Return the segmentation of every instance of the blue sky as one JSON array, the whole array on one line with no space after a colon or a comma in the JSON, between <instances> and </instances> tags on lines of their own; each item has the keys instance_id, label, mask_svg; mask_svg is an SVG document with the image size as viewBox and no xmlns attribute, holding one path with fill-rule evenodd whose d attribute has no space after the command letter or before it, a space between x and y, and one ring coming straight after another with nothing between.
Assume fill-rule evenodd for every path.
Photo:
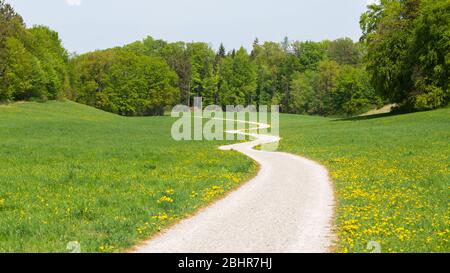
<instances>
[{"instance_id":1,"label":"blue sky","mask_svg":"<svg viewBox=\"0 0 450 273\"><path fill-rule=\"evenodd\" d=\"M97 49L102 49L122 45L149 36L170 41L204 41L216 48L222 41L227 49L242 47L250 48L256 36L262 41L281 41L286 35L292 40L318 40L348 37L357 40L361 34L358 23L360 14L364 11L369 0L126 0L6 0L23 16L27 25L44 24L59 32L64 45L69 51L81 53Z\"/></svg>"}]
</instances>

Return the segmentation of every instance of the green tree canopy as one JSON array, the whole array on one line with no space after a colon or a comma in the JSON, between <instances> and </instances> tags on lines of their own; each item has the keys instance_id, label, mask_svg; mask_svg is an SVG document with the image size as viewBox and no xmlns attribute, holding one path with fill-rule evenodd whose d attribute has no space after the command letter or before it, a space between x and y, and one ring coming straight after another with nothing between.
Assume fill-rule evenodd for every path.
<instances>
[{"instance_id":1,"label":"green tree canopy","mask_svg":"<svg viewBox=\"0 0 450 273\"><path fill-rule=\"evenodd\" d=\"M219 100L222 105L246 105L251 104L256 97L256 68L246 50L241 47L235 54L235 58L229 57L224 59L220 71L220 75L221 87L219 91L220 96Z\"/></svg>"},{"instance_id":2,"label":"green tree canopy","mask_svg":"<svg viewBox=\"0 0 450 273\"><path fill-rule=\"evenodd\" d=\"M76 100L83 103L97 107L104 110L124 115L162 115L166 106L175 104L179 96L179 90L177 87L177 74L170 69L165 60L160 57L151 57L143 55L138 55L131 52L118 49L99 51L83 55L74 60L75 78L75 89L79 91Z\"/></svg>"},{"instance_id":3,"label":"green tree canopy","mask_svg":"<svg viewBox=\"0 0 450 273\"><path fill-rule=\"evenodd\" d=\"M366 57L367 69L371 76L371 80L377 92L391 102L400 103L418 109L431 109L447 105L450 99L449 90L449 76L448 71L449 65L450 37L449 33L450 25L450 2L446 0L385 0L377 5L371 5L366 13L361 17L361 25L364 33L363 40L367 45L368 52Z\"/></svg>"},{"instance_id":4,"label":"green tree canopy","mask_svg":"<svg viewBox=\"0 0 450 273\"><path fill-rule=\"evenodd\" d=\"M63 91L68 88L68 75L67 71L68 59L68 55L66 51L62 46L57 33L44 26L37 26L27 29L21 17L14 11L10 5L0 1L0 101L35 99L45 100L50 99L55 99L63 96Z\"/></svg>"},{"instance_id":5,"label":"green tree canopy","mask_svg":"<svg viewBox=\"0 0 450 273\"><path fill-rule=\"evenodd\" d=\"M360 64L362 60L363 54L360 44L355 43L349 38L341 38L343 39L338 39L329 43L328 48L328 55L331 60L333 60L342 65L356 65Z\"/></svg>"}]
</instances>

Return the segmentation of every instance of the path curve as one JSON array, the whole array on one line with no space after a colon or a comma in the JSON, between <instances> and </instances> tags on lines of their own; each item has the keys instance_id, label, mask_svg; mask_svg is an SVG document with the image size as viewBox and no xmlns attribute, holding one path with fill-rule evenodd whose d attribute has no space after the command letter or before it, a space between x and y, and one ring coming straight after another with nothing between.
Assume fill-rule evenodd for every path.
<instances>
[{"instance_id":1,"label":"path curve","mask_svg":"<svg viewBox=\"0 0 450 273\"><path fill-rule=\"evenodd\" d=\"M252 149L257 145L280 141L278 137L249 132L255 129L271 128L266 124L249 122L258 127L247 131L227 131L227 133L248 135L256 139L252 141L220 147L223 150L236 150L250 157L260 164L260 170L257 176L223 199L206 208L196 215L182 221L166 231L136 248L134 252L141 253L277 253L328 252L332 246L333 240L332 224L334 200L332 184L324 167L310 160L287 153L259 151Z\"/></svg>"}]
</instances>

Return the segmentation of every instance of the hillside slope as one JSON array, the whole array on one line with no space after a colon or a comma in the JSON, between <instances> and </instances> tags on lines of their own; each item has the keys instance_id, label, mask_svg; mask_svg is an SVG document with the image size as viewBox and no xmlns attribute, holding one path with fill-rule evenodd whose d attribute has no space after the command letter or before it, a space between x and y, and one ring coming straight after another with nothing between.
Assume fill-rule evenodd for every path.
<instances>
[{"instance_id":1,"label":"hillside slope","mask_svg":"<svg viewBox=\"0 0 450 273\"><path fill-rule=\"evenodd\" d=\"M34 103L18 103L0 107L0 252L66 252L67 242L79 241L83 252L116 252L132 246L138 241L147 238L168 225L210 202L249 178L256 170L255 164L245 156L232 152L217 151L218 142L176 142L171 139L170 130L173 120L168 117L130 118L121 117L71 102L49 102L44 104Z\"/></svg>"}]
</instances>

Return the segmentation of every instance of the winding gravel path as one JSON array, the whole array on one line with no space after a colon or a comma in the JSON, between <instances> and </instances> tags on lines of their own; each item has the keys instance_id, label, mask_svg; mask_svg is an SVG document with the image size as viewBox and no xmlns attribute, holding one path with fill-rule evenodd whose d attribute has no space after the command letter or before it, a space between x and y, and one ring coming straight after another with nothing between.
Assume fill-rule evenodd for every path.
<instances>
[{"instance_id":1,"label":"winding gravel path","mask_svg":"<svg viewBox=\"0 0 450 273\"><path fill-rule=\"evenodd\" d=\"M260 164L260 171L256 177L223 199L213 204L192 217L181 222L154 238L135 248L136 253L241 253L328 252L333 243L332 221L334 201L332 184L328 177L327 170L319 164L304 158L285 153L258 151L252 148L263 143L277 142L281 138L240 131L229 131L228 133L251 135L255 140L248 142L221 147L222 150L236 150L252 158ZM253 123L260 128L269 128L267 124Z\"/></svg>"}]
</instances>

